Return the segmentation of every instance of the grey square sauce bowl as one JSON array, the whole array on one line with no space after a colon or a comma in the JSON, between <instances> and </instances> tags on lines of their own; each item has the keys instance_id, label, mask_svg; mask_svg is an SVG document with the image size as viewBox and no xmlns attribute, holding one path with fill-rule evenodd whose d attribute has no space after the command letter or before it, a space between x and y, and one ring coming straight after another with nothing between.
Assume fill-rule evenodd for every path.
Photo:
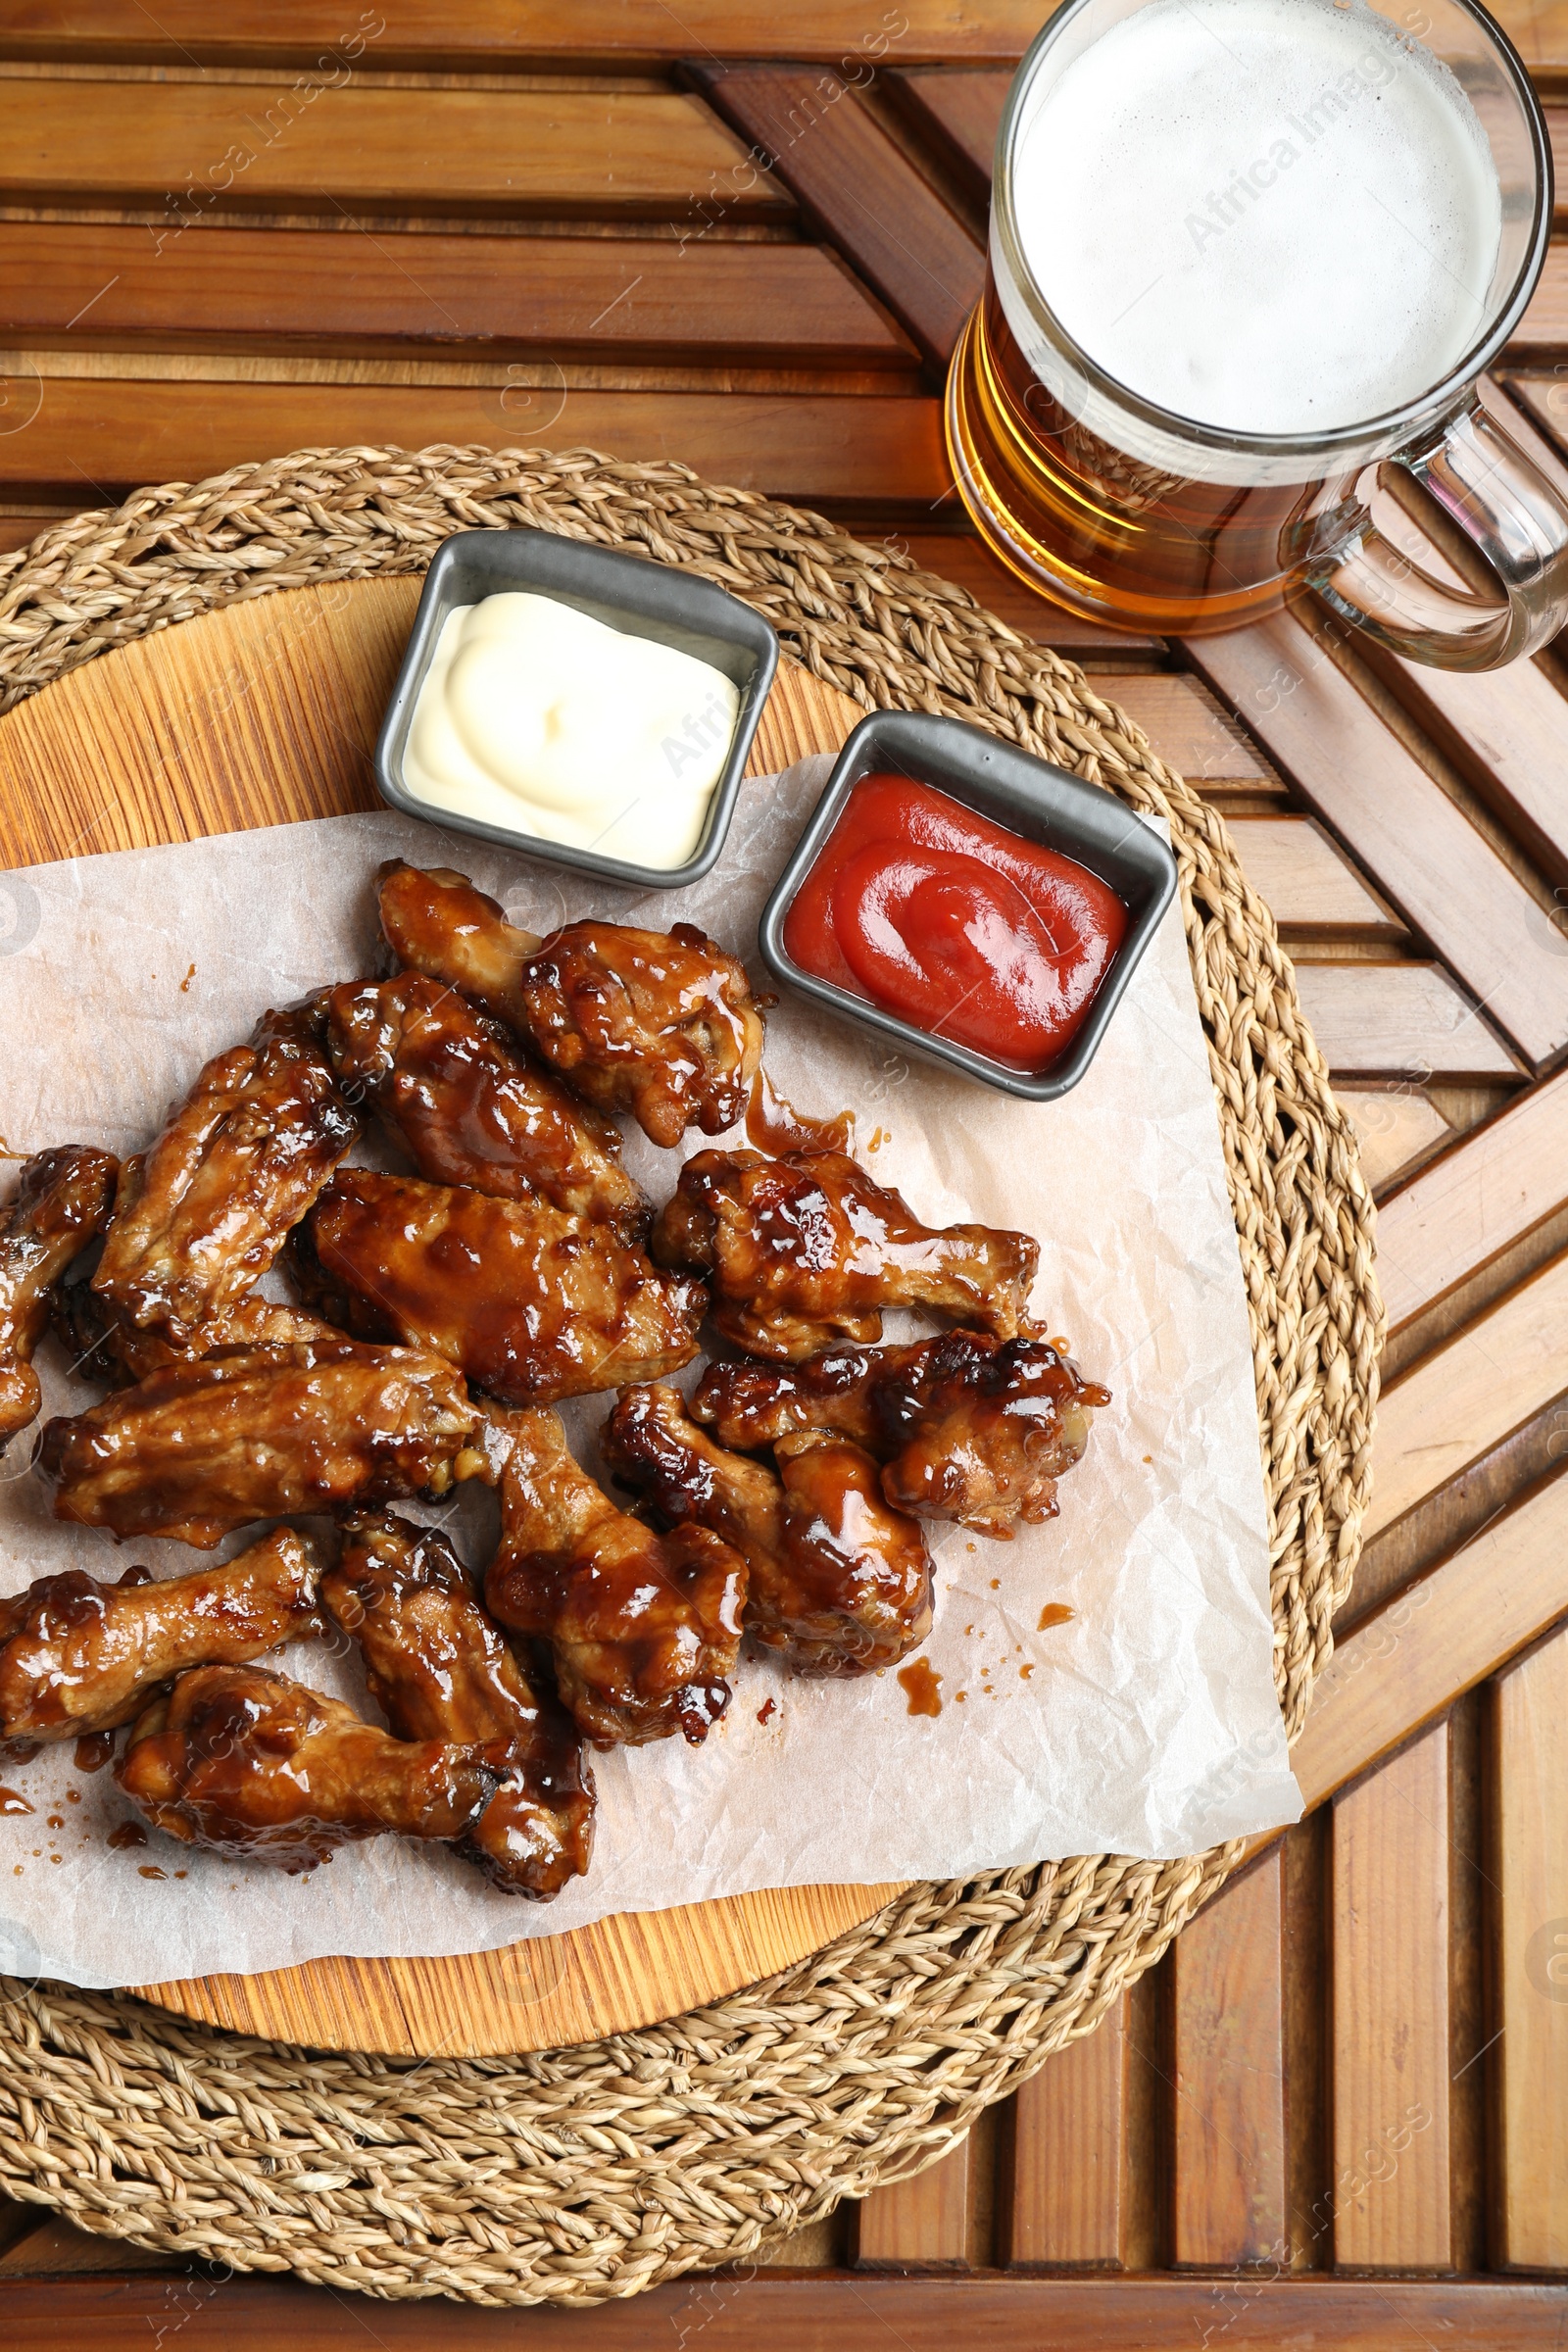
<instances>
[{"instance_id":1,"label":"grey square sauce bowl","mask_svg":"<svg viewBox=\"0 0 1568 2352\"><path fill-rule=\"evenodd\" d=\"M816 1002L880 1033L913 1054L956 1067L977 1080L1025 1100L1044 1102L1062 1096L1082 1078L1175 891L1178 871L1171 849L1113 795L960 721L916 713L875 712L860 722L846 742L822 796L763 912L760 932L760 952L772 975ZM1108 972L1065 1052L1041 1073L1017 1072L961 1044L934 1036L859 996L803 970L783 947L784 922L793 900L859 779L875 772L894 772L944 792L962 805L1024 838L1071 858L1110 886L1129 909L1129 928Z\"/></svg>"},{"instance_id":2,"label":"grey square sauce bowl","mask_svg":"<svg viewBox=\"0 0 1568 2352\"><path fill-rule=\"evenodd\" d=\"M716 862L731 821L747 758L777 667L778 640L771 626L750 607L713 585L660 564L529 527L459 533L442 542L428 570L407 649L376 745L374 763L379 792L388 804L427 822L471 834L530 857L644 889L674 890L700 879ZM403 757L415 709L440 631L452 610L509 590L544 594L625 634L640 636L706 661L740 690L740 706L727 759L713 789L706 828L693 857L675 869L645 867L443 809L416 798L403 782Z\"/></svg>"}]
</instances>

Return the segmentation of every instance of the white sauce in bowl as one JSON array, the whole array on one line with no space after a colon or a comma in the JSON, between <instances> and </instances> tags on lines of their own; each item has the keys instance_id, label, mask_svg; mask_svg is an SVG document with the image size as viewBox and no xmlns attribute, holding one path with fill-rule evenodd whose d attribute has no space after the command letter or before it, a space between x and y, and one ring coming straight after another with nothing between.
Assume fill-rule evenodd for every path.
<instances>
[{"instance_id":1,"label":"white sauce in bowl","mask_svg":"<svg viewBox=\"0 0 1568 2352\"><path fill-rule=\"evenodd\" d=\"M507 591L451 611L443 625L416 704L401 765L406 790L434 808L645 867L670 871L688 861L700 845L713 790L730 750L739 710L740 690L716 668L693 656L611 627L548 596Z\"/></svg>"}]
</instances>

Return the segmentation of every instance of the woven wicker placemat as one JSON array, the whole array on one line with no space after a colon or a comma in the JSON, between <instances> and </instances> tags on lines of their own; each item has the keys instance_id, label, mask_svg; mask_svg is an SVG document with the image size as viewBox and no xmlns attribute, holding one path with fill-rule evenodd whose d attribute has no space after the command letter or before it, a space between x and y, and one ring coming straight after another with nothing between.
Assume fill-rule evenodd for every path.
<instances>
[{"instance_id":1,"label":"woven wicker placemat","mask_svg":"<svg viewBox=\"0 0 1568 2352\"><path fill-rule=\"evenodd\" d=\"M592 2304L719 2261L741 2261L879 2180L905 2177L948 2151L976 2116L1099 2017L1225 1878L1237 1847L1166 1863L1092 1857L912 1888L876 1918L783 1976L656 2028L530 2058L452 2062L312 2054L184 2023L127 1997L0 1979L0 2189L139 2245L396 2297L442 2293L487 2303ZM1272 1544L1276 1681L1288 1729L1298 1731L1359 1546L1381 1330L1370 1200L1268 912L1248 885L1222 821L1068 662L1020 638L956 588L799 510L702 482L681 466L612 463L593 452L311 451L74 518L0 566L0 671L6 707L94 656L243 595L422 566L452 530L524 523L642 552L717 581L765 612L789 653L865 706L951 711L1048 757L1170 822L1248 1292Z\"/></svg>"}]
</instances>

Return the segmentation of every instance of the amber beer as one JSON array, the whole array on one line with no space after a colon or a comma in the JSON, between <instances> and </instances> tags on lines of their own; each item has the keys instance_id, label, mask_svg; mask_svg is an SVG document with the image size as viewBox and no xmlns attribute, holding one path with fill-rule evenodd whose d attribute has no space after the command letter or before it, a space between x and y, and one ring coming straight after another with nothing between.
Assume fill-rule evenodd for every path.
<instances>
[{"instance_id":1,"label":"amber beer","mask_svg":"<svg viewBox=\"0 0 1568 2352\"><path fill-rule=\"evenodd\" d=\"M1430 0L1421 39L1360 0L1066 0L1036 41L1013 87L998 143L987 289L954 355L946 421L956 479L980 531L1013 570L1058 603L1107 623L1165 633L1222 630L1274 611L1312 584L1351 621L1416 658L1458 667L1489 667L1545 640L1568 612L1568 515L1526 459L1476 408L1474 382L1521 315L1544 260L1551 188L1544 129L1523 67L1474 0ZM1413 573L1370 525L1362 495L1369 466L1402 463L1473 538L1499 577L1491 604Z\"/></svg>"}]
</instances>

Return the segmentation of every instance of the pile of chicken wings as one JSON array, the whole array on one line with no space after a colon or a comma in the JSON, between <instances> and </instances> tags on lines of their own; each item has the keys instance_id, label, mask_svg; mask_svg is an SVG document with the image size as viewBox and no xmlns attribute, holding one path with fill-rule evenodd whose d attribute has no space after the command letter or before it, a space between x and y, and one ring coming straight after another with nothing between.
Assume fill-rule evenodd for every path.
<instances>
[{"instance_id":1,"label":"pile of chicken wings","mask_svg":"<svg viewBox=\"0 0 1568 2352\"><path fill-rule=\"evenodd\" d=\"M620 1164L619 1113L664 1149L735 1126L760 1063L764 1025L741 962L686 924L661 934L586 919L537 942L461 873L392 862L377 877L388 977L349 981L261 1019L250 1041L211 1059L145 1153L122 1163L88 1145L47 1150L26 1163L0 1237L0 1451L40 1412L33 1349L51 1324L104 1400L43 1427L34 1457L62 1521L211 1550L235 1531L286 1519L228 1562L163 1579L58 1574L0 1603L0 1740L15 1756L46 1741L129 1729L115 1779L149 1823L182 1840L302 1871L346 1842L388 1833L448 1843L504 1890L546 1899L588 1867L596 1797L584 1748L705 1735L724 1713L746 1639L803 1676L855 1676L898 1662L931 1627L930 1522L1000 1536L1055 1512L1055 1482L1084 1452L1092 1409L1109 1400L1028 1319L1038 1243L974 1224L933 1231L844 1152L699 1150L658 1216ZM477 1584L443 1534L390 1507L474 1479L500 1490L500 1546ZM260 1660L301 1637L357 1643L384 1729ZM627 1511L573 1457L555 1403L615 1390L600 1451ZM879 1346L885 1308L922 1308L955 1326L914 1346ZM411 1165L398 1175L344 1163L371 1117ZM720 1344L688 1402L667 1377L696 1358L706 1319ZM292 1301L257 1288L276 1268L291 1278Z\"/></svg>"}]
</instances>

